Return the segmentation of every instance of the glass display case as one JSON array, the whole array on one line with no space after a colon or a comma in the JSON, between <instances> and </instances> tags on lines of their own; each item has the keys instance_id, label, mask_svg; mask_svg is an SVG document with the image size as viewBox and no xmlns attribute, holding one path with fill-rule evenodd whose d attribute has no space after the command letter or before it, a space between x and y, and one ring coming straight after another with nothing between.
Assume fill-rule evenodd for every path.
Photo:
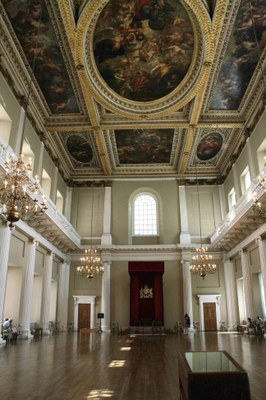
<instances>
[{"instance_id":1,"label":"glass display case","mask_svg":"<svg viewBox=\"0 0 266 400\"><path fill-rule=\"evenodd\" d=\"M248 376L244 369L225 351L198 351L190 352L180 353L178 362L179 368L179 380L181 399L188 400L213 400L251 400Z\"/></svg>"}]
</instances>

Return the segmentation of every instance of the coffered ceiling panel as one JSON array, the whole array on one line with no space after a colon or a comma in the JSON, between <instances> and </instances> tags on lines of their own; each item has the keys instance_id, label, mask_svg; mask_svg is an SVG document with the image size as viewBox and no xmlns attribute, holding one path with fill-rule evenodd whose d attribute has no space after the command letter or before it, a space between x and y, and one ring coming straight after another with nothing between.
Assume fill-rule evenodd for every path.
<instances>
[{"instance_id":1,"label":"coffered ceiling panel","mask_svg":"<svg viewBox=\"0 0 266 400\"><path fill-rule=\"evenodd\" d=\"M266 25L266 0L101 0L80 1L68 0L49 1L41 0L3 0L0 4L1 15L0 28L0 69L22 105L31 84L29 116L46 148L66 182L73 185L85 184L93 177L98 179L172 177L190 183L197 173L210 183L223 182L264 109L263 92L265 88L263 73L265 61Z\"/></svg>"}]
</instances>

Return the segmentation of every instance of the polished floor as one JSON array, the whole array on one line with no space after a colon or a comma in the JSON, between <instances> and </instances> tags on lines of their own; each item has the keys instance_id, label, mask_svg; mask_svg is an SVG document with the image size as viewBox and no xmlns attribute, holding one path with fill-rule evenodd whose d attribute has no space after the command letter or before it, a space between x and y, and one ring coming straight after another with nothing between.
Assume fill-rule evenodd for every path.
<instances>
[{"instance_id":1,"label":"polished floor","mask_svg":"<svg viewBox=\"0 0 266 400\"><path fill-rule=\"evenodd\" d=\"M62 333L52 336L25 341L19 340L8 345L0 345L0 398L4 400L18 399L23 400L43 399L56 400L102 400L179 400L178 365L177 361L179 352L202 350L226 350L248 373L252 400L266 400L266 337L260 337L223 332L199 332L186 335L180 334L171 334L162 336L141 336L91 333L80 337L78 333Z\"/></svg>"}]
</instances>

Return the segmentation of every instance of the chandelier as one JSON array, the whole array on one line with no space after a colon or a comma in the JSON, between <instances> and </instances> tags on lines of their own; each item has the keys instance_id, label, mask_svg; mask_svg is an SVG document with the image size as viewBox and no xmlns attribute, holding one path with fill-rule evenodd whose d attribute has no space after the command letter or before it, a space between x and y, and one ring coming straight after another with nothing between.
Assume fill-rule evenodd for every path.
<instances>
[{"instance_id":1,"label":"chandelier","mask_svg":"<svg viewBox=\"0 0 266 400\"><path fill-rule=\"evenodd\" d=\"M90 247L89 249L85 249L85 256L80 259L81 264L77 268L77 274L85 276L89 279L93 279L96 273L96 275L102 274L104 270L103 265L101 258L101 257L98 253L97 249Z\"/></svg>"},{"instance_id":2,"label":"chandelier","mask_svg":"<svg viewBox=\"0 0 266 400\"><path fill-rule=\"evenodd\" d=\"M199 221L200 239L200 247L195 249L197 253L196 255L192 257L192 262L189 268L190 268L191 273L196 275L198 274L203 280L207 274L212 274L216 272L217 266L216 264L212 262L212 255L207 254L207 248L202 246L202 237L201 214L200 200L199 191L199 186L198 182L197 169L196 172L197 186L198 208Z\"/></svg>"},{"instance_id":3,"label":"chandelier","mask_svg":"<svg viewBox=\"0 0 266 400\"><path fill-rule=\"evenodd\" d=\"M5 162L5 168L4 177L1 178L0 183L0 213L3 219L7 221L10 229L14 228L14 224L20 220L27 220L35 216L43 214L47 209L47 202L45 196L41 196L39 181L38 177L33 178L30 174L32 170L32 163L30 158L26 164L23 160L22 147L25 127L33 77L34 73L35 59L33 59L33 65L30 74L29 89L25 108L19 157L12 155L7 158ZM39 39L39 32L41 20L41 12L40 15L39 24L36 42L36 47Z\"/></svg>"},{"instance_id":4,"label":"chandelier","mask_svg":"<svg viewBox=\"0 0 266 400\"><path fill-rule=\"evenodd\" d=\"M90 247L87 249L85 249L85 254L84 256L80 258L80 264L77 268L77 274L80 275L84 276L89 279L92 280L95 275L99 275L103 273L104 269L101 257L97 250L92 244L92 229L93 225L94 205L94 182L92 185L92 195L91 218L91 228Z\"/></svg>"},{"instance_id":5,"label":"chandelier","mask_svg":"<svg viewBox=\"0 0 266 400\"><path fill-rule=\"evenodd\" d=\"M200 275L203 279L204 279L207 274L212 274L216 272L217 266L216 264L212 263L212 256L207 254L207 249L208 248L200 246L202 247L196 248L196 251L198 254L192 257L192 264L190 265L190 269L191 273Z\"/></svg>"}]
</instances>

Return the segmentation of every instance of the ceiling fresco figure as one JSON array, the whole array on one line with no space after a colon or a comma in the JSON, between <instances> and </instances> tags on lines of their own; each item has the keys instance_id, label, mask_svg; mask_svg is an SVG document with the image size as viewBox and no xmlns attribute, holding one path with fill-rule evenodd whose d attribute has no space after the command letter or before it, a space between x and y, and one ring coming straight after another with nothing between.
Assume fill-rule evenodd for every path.
<instances>
[{"instance_id":1,"label":"ceiling fresco figure","mask_svg":"<svg viewBox=\"0 0 266 400\"><path fill-rule=\"evenodd\" d=\"M127 99L143 102L156 100L172 92L184 78L191 63L194 46L194 39L192 25L185 9L178 0L131 0L127 2L120 0L111 0L103 10L97 22L93 41L94 45L94 55L98 70L105 81L115 92Z\"/></svg>"},{"instance_id":2,"label":"ceiling fresco figure","mask_svg":"<svg viewBox=\"0 0 266 400\"><path fill-rule=\"evenodd\" d=\"M266 0L242 0L238 12L234 26L233 35L231 35L227 50L225 55L225 59L220 72L211 103L211 109L228 109L230 110L238 108L247 88L256 66L266 43ZM257 43L260 47L259 53ZM253 33L255 28L256 35Z\"/></svg>"},{"instance_id":3,"label":"ceiling fresco figure","mask_svg":"<svg viewBox=\"0 0 266 400\"><path fill-rule=\"evenodd\" d=\"M223 142L223 138L220 133L214 132L203 137L198 145L197 150L197 157L201 160L206 161L211 159L217 155L221 149Z\"/></svg>"},{"instance_id":4,"label":"ceiling fresco figure","mask_svg":"<svg viewBox=\"0 0 266 400\"><path fill-rule=\"evenodd\" d=\"M77 113L79 110L61 52L46 6L45 2L40 0L32 0L28 1L24 0L2 0L8 14L14 30L31 67L35 57L35 64L34 73L39 85L48 104L52 112L56 114L61 113ZM40 33L37 32L40 28Z\"/></svg>"},{"instance_id":5,"label":"ceiling fresco figure","mask_svg":"<svg viewBox=\"0 0 266 400\"><path fill-rule=\"evenodd\" d=\"M115 131L115 135L120 164L134 164L157 163L169 163L170 159L173 138L174 130L172 129L163 129L159 130L151 129L137 129L135 130L131 130Z\"/></svg>"},{"instance_id":6,"label":"ceiling fresco figure","mask_svg":"<svg viewBox=\"0 0 266 400\"><path fill-rule=\"evenodd\" d=\"M73 158L77 161L84 164L89 164L93 157L93 154L92 149L89 143L82 137L78 135L72 135L68 137L66 141L66 145L67 149Z\"/></svg>"}]
</instances>

